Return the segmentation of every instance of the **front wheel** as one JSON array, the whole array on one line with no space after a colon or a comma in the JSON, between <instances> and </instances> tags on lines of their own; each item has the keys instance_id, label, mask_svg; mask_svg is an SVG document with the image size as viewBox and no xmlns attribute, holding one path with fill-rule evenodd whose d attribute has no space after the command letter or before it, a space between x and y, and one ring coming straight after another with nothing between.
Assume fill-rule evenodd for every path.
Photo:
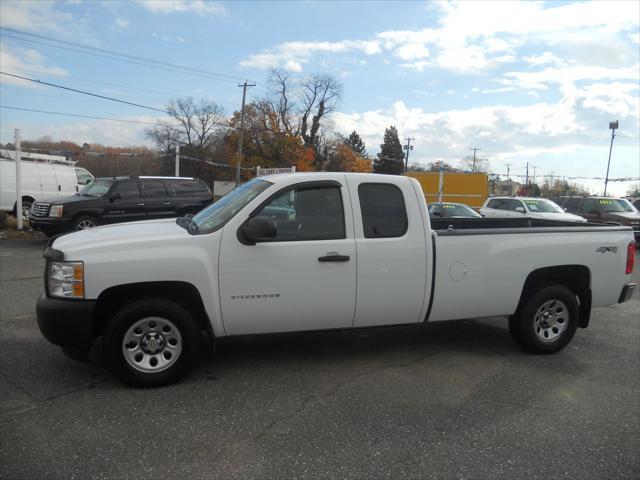
<instances>
[{"instance_id":1,"label":"front wheel","mask_svg":"<svg viewBox=\"0 0 640 480\"><path fill-rule=\"evenodd\" d=\"M126 306L113 316L107 324L103 337L103 346L109 368L114 375L127 384L140 387L156 387L176 382L191 370L198 358L200 343L200 332L190 312L174 301L159 299L142 299Z\"/></svg>"},{"instance_id":2,"label":"front wheel","mask_svg":"<svg viewBox=\"0 0 640 480\"><path fill-rule=\"evenodd\" d=\"M509 326L512 336L520 346L533 353L542 354L554 353L565 347L572 339L578 326L579 307L574 292L561 285L549 285L541 288L531 296L517 314L509 319Z\"/></svg>"},{"instance_id":3,"label":"front wheel","mask_svg":"<svg viewBox=\"0 0 640 480\"><path fill-rule=\"evenodd\" d=\"M97 227L98 223L94 217L88 216L83 215L77 218L74 222L73 226L73 230L77 231Z\"/></svg>"}]
</instances>

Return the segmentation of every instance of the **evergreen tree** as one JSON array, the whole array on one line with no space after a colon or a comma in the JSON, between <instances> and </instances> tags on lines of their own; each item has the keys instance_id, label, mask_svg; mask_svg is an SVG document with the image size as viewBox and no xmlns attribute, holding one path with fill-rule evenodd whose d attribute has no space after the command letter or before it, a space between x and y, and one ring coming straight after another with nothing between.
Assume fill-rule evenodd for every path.
<instances>
[{"instance_id":1,"label":"evergreen tree","mask_svg":"<svg viewBox=\"0 0 640 480\"><path fill-rule=\"evenodd\" d=\"M343 142L359 157L368 159L364 141L362 139L355 130Z\"/></svg>"},{"instance_id":2,"label":"evergreen tree","mask_svg":"<svg viewBox=\"0 0 640 480\"><path fill-rule=\"evenodd\" d=\"M381 151L378 155L378 159L374 165L374 173L393 174L397 175L403 173L404 169L404 152L398 136L397 130L395 126L391 126L385 130L383 143L380 145Z\"/></svg>"}]
</instances>

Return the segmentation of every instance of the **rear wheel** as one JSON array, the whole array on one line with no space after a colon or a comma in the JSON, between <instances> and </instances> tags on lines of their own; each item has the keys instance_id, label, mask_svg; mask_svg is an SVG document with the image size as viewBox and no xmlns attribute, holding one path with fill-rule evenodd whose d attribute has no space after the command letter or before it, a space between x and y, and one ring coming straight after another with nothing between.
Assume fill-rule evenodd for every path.
<instances>
[{"instance_id":1,"label":"rear wheel","mask_svg":"<svg viewBox=\"0 0 640 480\"><path fill-rule=\"evenodd\" d=\"M156 387L176 382L191 370L198 358L201 338L199 329L191 314L181 306L169 300L153 298L139 300L123 308L107 323L103 337L103 346L108 365L113 374L127 384L142 387Z\"/></svg>"},{"instance_id":2,"label":"rear wheel","mask_svg":"<svg viewBox=\"0 0 640 480\"><path fill-rule=\"evenodd\" d=\"M579 307L574 293L562 285L551 285L542 287L527 299L525 304L518 313L509 319L509 328L512 336L517 343L530 352L541 354L557 352L566 346L573 337L578 326L578 317Z\"/></svg>"},{"instance_id":3,"label":"rear wheel","mask_svg":"<svg viewBox=\"0 0 640 480\"><path fill-rule=\"evenodd\" d=\"M78 231L96 227L99 225L96 219L90 216L84 216L84 215L75 219L73 226L73 230Z\"/></svg>"}]
</instances>

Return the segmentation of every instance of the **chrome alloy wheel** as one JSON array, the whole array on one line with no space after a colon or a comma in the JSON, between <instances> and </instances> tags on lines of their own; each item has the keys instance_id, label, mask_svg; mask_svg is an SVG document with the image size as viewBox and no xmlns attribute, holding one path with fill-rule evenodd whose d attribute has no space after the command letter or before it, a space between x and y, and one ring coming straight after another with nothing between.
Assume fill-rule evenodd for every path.
<instances>
[{"instance_id":1,"label":"chrome alloy wheel","mask_svg":"<svg viewBox=\"0 0 640 480\"><path fill-rule=\"evenodd\" d=\"M567 307L562 301L555 299L551 299L542 304L538 309L534 318L534 329L537 336L542 342L550 343L556 341L563 333L567 329L569 322L569 311Z\"/></svg>"},{"instance_id":2,"label":"chrome alloy wheel","mask_svg":"<svg viewBox=\"0 0 640 480\"><path fill-rule=\"evenodd\" d=\"M83 219L76 225L76 229L78 230L82 230L96 227L97 225L93 220L89 219Z\"/></svg>"},{"instance_id":3,"label":"chrome alloy wheel","mask_svg":"<svg viewBox=\"0 0 640 480\"><path fill-rule=\"evenodd\" d=\"M127 331L122 340L122 352L128 364L136 370L146 373L156 373L171 367L178 359L182 351L182 337L177 327L168 319L157 317L146 317L134 323Z\"/></svg>"}]
</instances>

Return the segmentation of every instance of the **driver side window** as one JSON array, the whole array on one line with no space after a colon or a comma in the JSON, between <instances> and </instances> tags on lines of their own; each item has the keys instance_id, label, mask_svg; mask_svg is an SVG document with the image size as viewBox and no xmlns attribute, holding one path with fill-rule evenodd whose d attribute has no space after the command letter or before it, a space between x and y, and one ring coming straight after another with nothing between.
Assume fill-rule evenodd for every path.
<instances>
[{"instance_id":1,"label":"driver side window","mask_svg":"<svg viewBox=\"0 0 640 480\"><path fill-rule=\"evenodd\" d=\"M340 239L346 238L345 229L344 212L340 187L333 185L306 186L302 185L296 188L286 190L278 194L259 210L256 216L268 217L276 222L278 232L276 237L268 241L272 242Z\"/></svg>"}]
</instances>

